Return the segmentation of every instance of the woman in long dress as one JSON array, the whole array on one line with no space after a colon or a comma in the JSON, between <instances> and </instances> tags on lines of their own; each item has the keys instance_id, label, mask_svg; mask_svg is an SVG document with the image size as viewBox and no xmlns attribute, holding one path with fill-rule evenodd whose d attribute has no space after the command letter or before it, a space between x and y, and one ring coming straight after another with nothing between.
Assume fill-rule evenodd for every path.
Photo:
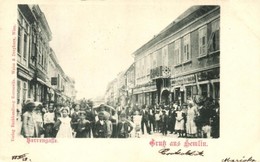
<instances>
[{"instance_id":1,"label":"woman in long dress","mask_svg":"<svg viewBox=\"0 0 260 162\"><path fill-rule=\"evenodd\" d=\"M190 136L194 138L197 133L197 128L195 123L195 119L198 114L197 108L194 104L193 102L189 102L188 106L187 115L186 129L186 133Z\"/></svg>"},{"instance_id":2,"label":"woman in long dress","mask_svg":"<svg viewBox=\"0 0 260 162\"><path fill-rule=\"evenodd\" d=\"M56 138L73 138L71 124L71 118L67 115L69 114L69 110L67 108L63 108L61 111L62 115L63 116L57 119L60 121L60 124L58 132Z\"/></svg>"}]
</instances>

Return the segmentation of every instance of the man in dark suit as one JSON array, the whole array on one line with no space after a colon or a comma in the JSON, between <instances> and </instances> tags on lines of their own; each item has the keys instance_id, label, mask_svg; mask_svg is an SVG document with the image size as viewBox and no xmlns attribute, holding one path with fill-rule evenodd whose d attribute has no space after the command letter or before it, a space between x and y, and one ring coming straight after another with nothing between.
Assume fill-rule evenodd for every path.
<instances>
[{"instance_id":1,"label":"man in dark suit","mask_svg":"<svg viewBox=\"0 0 260 162\"><path fill-rule=\"evenodd\" d=\"M141 122L141 126L142 134L144 134L144 124L146 127L147 133L150 134L152 134L150 132L150 128L148 122L149 124L149 114L148 110L147 110L145 105L143 105L142 108L141 112L140 112L142 117Z\"/></svg>"},{"instance_id":2,"label":"man in dark suit","mask_svg":"<svg viewBox=\"0 0 260 162\"><path fill-rule=\"evenodd\" d=\"M121 120L118 124L118 129L117 127L118 133L117 131L118 135L118 138L127 138L129 137L129 133L133 130L133 126L126 120L126 113L125 115L124 113L120 115L121 119Z\"/></svg>"},{"instance_id":3,"label":"man in dark suit","mask_svg":"<svg viewBox=\"0 0 260 162\"><path fill-rule=\"evenodd\" d=\"M162 134L166 136L167 134L167 129L168 119L168 115L167 115L165 110L163 108L162 112L163 114L161 116L161 121L162 127L161 128L162 130Z\"/></svg>"}]
</instances>

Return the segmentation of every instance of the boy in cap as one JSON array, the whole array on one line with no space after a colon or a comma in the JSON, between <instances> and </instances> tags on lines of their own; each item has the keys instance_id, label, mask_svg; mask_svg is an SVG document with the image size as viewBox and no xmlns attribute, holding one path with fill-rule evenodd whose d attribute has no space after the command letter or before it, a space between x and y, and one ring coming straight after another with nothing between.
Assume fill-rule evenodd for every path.
<instances>
[{"instance_id":1,"label":"boy in cap","mask_svg":"<svg viewBox=\"0 0 260 162\"><path fill-rule=\"evenodd\" d=\"M121 119L121 120L118 124L118 130L117 128L118 132L118 138L127 138L129 137L129 133L133 130L133 126L126 120L126 114L123 113L120 115Z\"/></svg>"},{"instance_id":2,"label":"boy in cap","mask_svg":"<svg viewBox=\"0 0 260 162\"><path fill-rule=\"evenodd\" d=\"M106 124L104 120L104 115L103 113L99 113L98 116L98 120L95 125L95 137L98 138L105 138L107 133L107 128Z\"/></svg>"}]
</instances>

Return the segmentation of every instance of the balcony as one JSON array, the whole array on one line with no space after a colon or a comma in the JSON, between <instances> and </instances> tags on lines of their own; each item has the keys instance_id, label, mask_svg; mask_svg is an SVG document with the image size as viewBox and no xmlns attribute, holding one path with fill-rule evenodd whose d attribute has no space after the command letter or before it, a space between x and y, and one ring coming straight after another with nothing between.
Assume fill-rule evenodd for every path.
<instances>
[{"instance_id":1,"label":"balcony","mask_svg":"<svg viewBox=\"0 0 260 162\"><path fill-rule=\"evenodd\" d=\"M150 70L150 78L152 79L165 78L169 78L171 75L171 71L169 67L167 66L159 66L155 68Z\"/></svg>"}]
</instances>

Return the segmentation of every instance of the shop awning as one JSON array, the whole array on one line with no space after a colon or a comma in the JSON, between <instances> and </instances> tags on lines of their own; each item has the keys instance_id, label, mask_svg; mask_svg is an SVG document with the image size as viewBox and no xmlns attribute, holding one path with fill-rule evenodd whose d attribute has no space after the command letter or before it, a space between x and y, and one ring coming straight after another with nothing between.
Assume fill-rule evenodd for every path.
<instances>
[{"instance_id":1,"label":"shop awning","mask_svg":"<svg viewBox=\"0 0 260 162\"><path fill-rule=\"evenodd\" d=\"M32 77L27 74L24 73L20 71L18 72L18 76L22 77L30 81L31 79L32 81Z\"/></svg>"},{"instance_id":2,"label":"shop awning","mask_svg":"<svg viewBox=\"0 0 260 162\"><path fill-rule=\"evenodd\" d=\"M51 87L51 85L44 81L39 78L37 78L37 81L44 85L48 86L46 87Z\"/></svg>"}]
</instances>

